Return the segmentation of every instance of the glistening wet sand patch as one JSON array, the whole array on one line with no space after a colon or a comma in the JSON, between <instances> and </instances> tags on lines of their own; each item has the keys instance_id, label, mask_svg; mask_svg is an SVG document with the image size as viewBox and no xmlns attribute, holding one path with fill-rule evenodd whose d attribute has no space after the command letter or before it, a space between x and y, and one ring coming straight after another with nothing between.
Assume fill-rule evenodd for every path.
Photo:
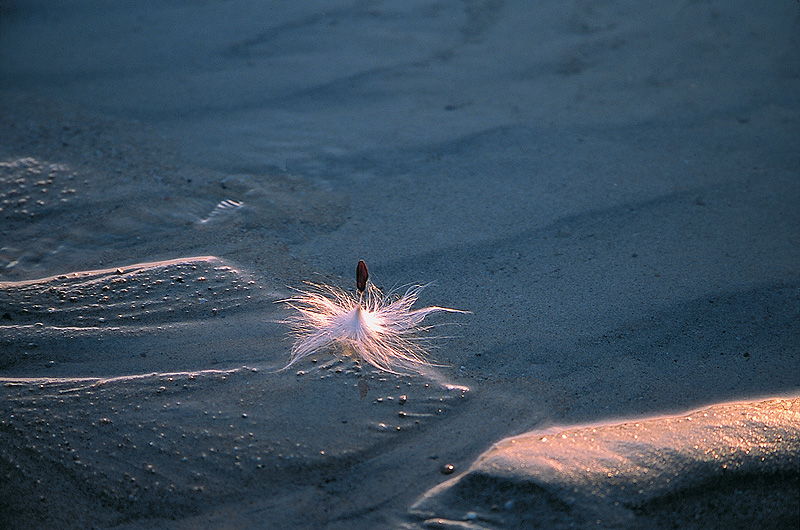
<instances>
[{"instance_id":1,"label":"glistening wet sand patch","mask_svg":"<svg viewBox=\"0 0 800 530\"><path fill-rule=\"evenodd\" d=\"M379 374L350 362L333 361L304 373L269 373L250 367L224 371L141 375L102 380L81 378L6 381L1 389L3 409L0 431L3 462L30 487L47 467L49 484L42 486L42 496L57 483L67 484L99 500L103 507L96 520L121 520L143 517L165 517L198 512L213 503L253 496L268 497L279 484L305 483L385 451L448 414L465 396L466 388L448 387L428 380ZM65 528L78 523L52 520ZM3 497L14 499L7 491Z\"/></svg>"}]
</instances>

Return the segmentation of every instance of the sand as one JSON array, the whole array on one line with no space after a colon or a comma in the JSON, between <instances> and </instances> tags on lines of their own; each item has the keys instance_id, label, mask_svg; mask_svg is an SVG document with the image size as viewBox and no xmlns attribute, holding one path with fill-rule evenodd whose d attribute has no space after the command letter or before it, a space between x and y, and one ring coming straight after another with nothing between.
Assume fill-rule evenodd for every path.
<instances>
[{"instance_id":1,"label":"sand","mask_svg":"<svg viewBox=\"0 0 800 530\"><path fill-rule=\"evenodd\" d=\"M87 1L65 4L5 2L0 13L0 442L0 526L11 528L495 528L580 526L595 517L601 527L677 526L795 528L799 520L796 399L800 394L800 99L800 8L795 2L695 2L546 2L532 6L493 1L380 3L332 2L277 6L260 2L128 4ZM366 260L376 286L431 282L418 303L471 311L430 317L438 369L421 377L387 375L329 350L283 372L289 354L284 299L307 280L353 289L357 260ZM567 477L528 475L526 466L550 458L580 468L578 455L541 449L504 460L522 496L508 511L485 464L509 438L537 441L546 433L579 433L598 428L624 461L644 451L614 446L621 437L663 432L648 454L677 479L639 496L613 492L621 512L587 499L537 519L541 490L558 505ZM766 424L787 434L770 442L770 466L736 457L741 473L714 489L721 469L692 446L737 447ZM705 427L726 426L724 441L669 423L700 410L724 411ZM730 418L756 408L760 419L737 422ZM763 403L788 403L788 416ZM592 481L605 492L617 483Z\"/></svg>"},{"instance_id":2,"label":"sand","mask_svg":"<svg viewBox=\"0 0 800 530\"><path fill-rule=\"evenodd\" d=\"M693 413L613 425L597 425L528 433L498 442L465 473L432 489L410 509L423 527L448 528L566 528L570 527L633 528L751 528L757 525L773 528L788 528L795 523L800 495L796 446L800 439L800 399L776 399L762 402L718 405Z\"/></svg>"}]
</instances>

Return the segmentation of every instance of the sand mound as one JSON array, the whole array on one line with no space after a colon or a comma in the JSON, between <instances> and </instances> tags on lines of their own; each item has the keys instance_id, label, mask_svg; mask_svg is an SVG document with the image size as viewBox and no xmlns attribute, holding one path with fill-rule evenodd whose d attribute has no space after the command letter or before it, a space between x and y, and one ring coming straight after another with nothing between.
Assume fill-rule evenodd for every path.
<instances>
[{"instance_id":1,"label":"sand mound","mask_svg":"<svg viewBox=\"0 0 800 530\"><path fill-rule=\"evenodd\" d=\"M795 398L720 405L689 414L614 425L574 428L544 433L533 432L502 440L480 457L466 473L429 491L410 511L426 528L570 528L575 527L620 528L797 528L798 485L800 460L800 399Z\"/></svg>"}]
</instances>

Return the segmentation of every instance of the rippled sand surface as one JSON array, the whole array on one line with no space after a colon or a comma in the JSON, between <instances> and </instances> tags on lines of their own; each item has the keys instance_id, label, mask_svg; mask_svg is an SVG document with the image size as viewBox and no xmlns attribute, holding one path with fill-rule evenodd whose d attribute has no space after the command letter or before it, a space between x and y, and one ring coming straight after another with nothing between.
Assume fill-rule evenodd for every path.
<instances>
[{"instance_id":1,"label":"rippled sand surface","mask_svg":"<svg viewBox=\"0 0 800 530\"><path fill-rule=\"evenodd\" d=\"M282 487L313 484L323 475L334 475L354 463L376 457L398 443L408 442L466 398L467 388L426 379L385 375L346 358L316 357L283 372L287 341L264 342L280 313L275 293L265 292L257 282L216 257L199 257L74 273L33 281L2 283L3 365L0 371L3 399L2 443L6 474L4 517L21 525L28 515L65 527L118 524L132 518L168 518L200 512L205 505L271 497ZM66 489L75 490L84 504L80 513L48 509ZM41 509L30 515L26 488L40 492ZM57 476L43 485L38 477L57 469Z\"/></svg>"},{"instance_id":2,"label":"rippled sand surface","mask_svg":"<svg viewBox=\"0 0 800 530\"><path fill-rule=\"evenodd\" d=\"M322 476L335 476L355 463L375 457L398 443L411 443L416 432L428 428L465 397L466 389L376 374L349 363L334 361L308 368L304 375L267 373L252 367L125 375L109 378L76 378L4 379L2 433L4 468L8 481L2 489L6 504L3 516L21 525L29 517L64 527L80 527L88 524L115 525L133 518L172 518L195 514L213 504L270 499L289 489L316 486ZM66 490L72 491L76 511L49 512ZM39 494L38 505L30 505L25 494L32 490ZM52 476L45 484L36 481L45 476Z\"/></svg>"},{"instance_id":3,"label":"rippled sand surface","mask_svg":"<svg viewBox=\"0 0 800 530\"><path fill-rule=\"evenodd\" d=\"M797 527L796 497L782 484L796 485L797 418L794 412L800 383L800 157L800 36L795 2L537 2L349 2L266 3L261 1L128 3L3 2L0 31L0 526L15 528L298 528L321 529L537 527L541 512L566 528L599 517L606 526ZM285 299L309 281L354 290L353 268L365 259L376 285L386 290L416 282L428 285L418 304L459 308L470 313L431 316L432 358L442 365L419 377L387 376L333 349L281 372L289 358ZM634 475L606 461L640 462L672 485L629 494ZM739 451L765 426L787 435L768 439L775 465L762 466ZM702 451L732 451L745 476L715 484L726 472ZM595 429L604 436L595 444L543 445L541 437L555 432L581 441ZM510 456L503 448L511 439L527 448ZM570 504L568 488L578 488L583 500ZM758 514L749 520L730 501Z\"/></svg>"}]
</instances>

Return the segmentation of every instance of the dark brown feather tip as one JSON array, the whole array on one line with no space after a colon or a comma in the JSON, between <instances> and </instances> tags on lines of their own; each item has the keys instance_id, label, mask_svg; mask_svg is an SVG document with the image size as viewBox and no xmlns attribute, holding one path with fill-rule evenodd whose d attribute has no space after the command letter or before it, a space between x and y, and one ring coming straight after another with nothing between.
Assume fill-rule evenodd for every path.
<instances>
[{"instance_id":1,"label":"dark brown feather tip","mask_svg":"<svg viewBox=\"0 0 800 530\"><path fill-rule=\"evenodd\" d=\"M356 270L356 277L357 287L359 291L363 293L366 289L366 285L369 275L367 267L364 261L360 260L358 263Z\"/></svg>"}]
</instances>

